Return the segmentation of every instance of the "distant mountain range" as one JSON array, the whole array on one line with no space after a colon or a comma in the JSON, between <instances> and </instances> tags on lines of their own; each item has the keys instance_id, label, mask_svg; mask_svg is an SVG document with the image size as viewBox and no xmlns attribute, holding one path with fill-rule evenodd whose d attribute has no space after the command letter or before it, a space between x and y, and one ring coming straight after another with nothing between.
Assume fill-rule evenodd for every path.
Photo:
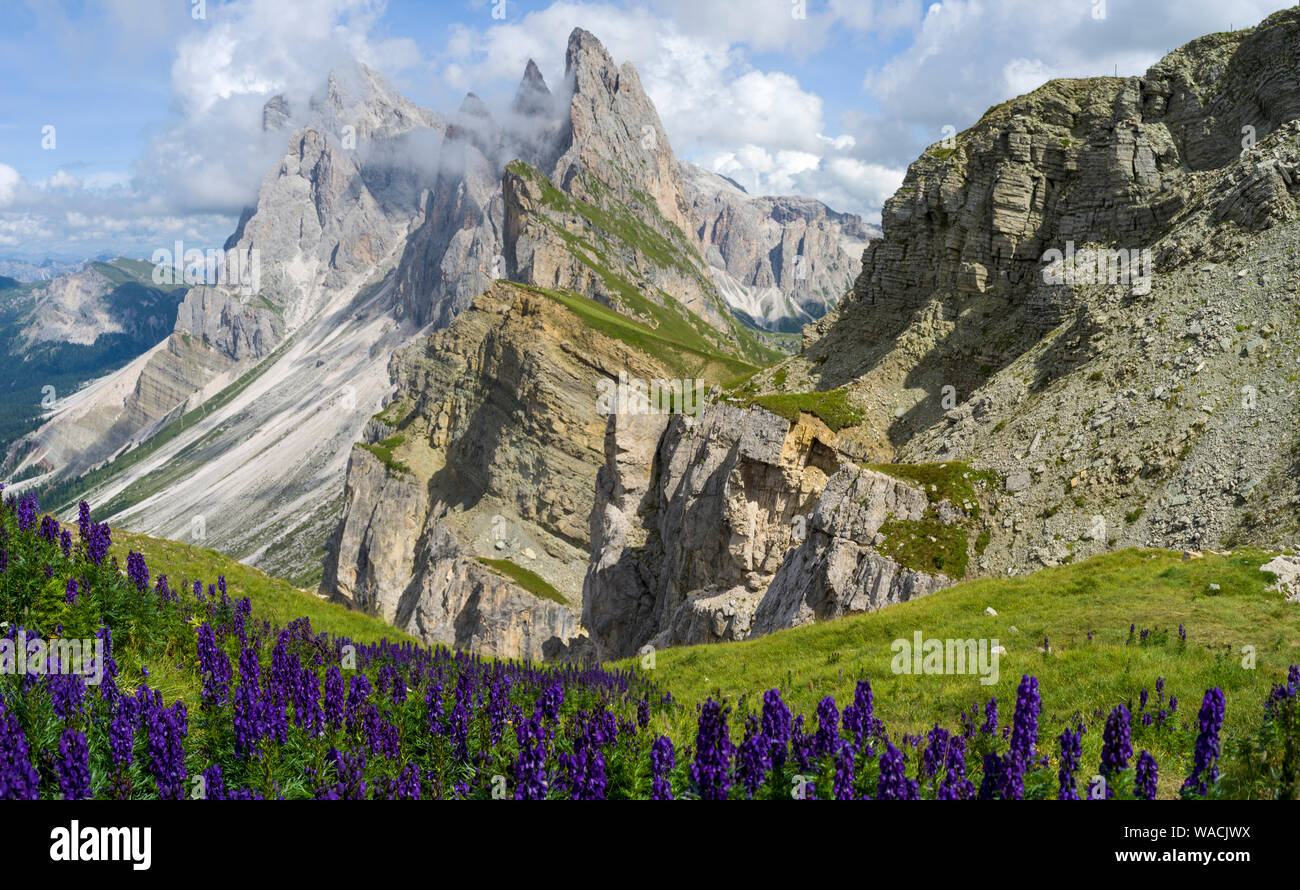
<instances>
[{"instance_id":1,"label":"distant mountain range","mask_svg":"<svg viewBox=\"0 0 1300 890\"><path fill-rule=\"evenodd\" d=\"M24 282L0 276L0 399L0 445L11 444L0 468L12 468L22 462L28 476L56 468L33 451L34 443L12 443L41 425L42 419L90 380L105 376L156 345L172 326L183 291L154 285L152 263L120 258L107 262L93 260L48 279Z\"/></svg>"},{"instance_id":2,"label":"distant mountain range","mask_svg":"<svg viewBox=\"0 0 1300 890\"><path fill-rule=\"evenodd\" d=\"M83 266L86 261L76 261L53 259L48 258L36 260L12 257L8 258L0 258L0 278L10 278L23 283L48 280L55 277L75 270ZM112 257L96 257L101 261L108 260Z\"/></svg>"}]
</instances>

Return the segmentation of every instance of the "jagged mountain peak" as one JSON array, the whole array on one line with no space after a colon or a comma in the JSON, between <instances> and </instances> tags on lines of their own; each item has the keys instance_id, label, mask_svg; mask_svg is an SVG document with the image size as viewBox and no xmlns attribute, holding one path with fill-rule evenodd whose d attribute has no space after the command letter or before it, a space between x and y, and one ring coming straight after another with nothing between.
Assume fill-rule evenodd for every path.
<instances>
[{"instance_id":1,"label":"jagged mountain peak","mask_svg":"<svg viewBox=\"0 0 1300 890\"><path fill-rule=\"evenodd\" d=\"M511 110L514 114L527 117L554 114L556 110L554 97L535 61L530 58L512 103Z\"/></svg>"},{"instance_id":2,"label":"jagged mountain peak","mask_svg":"<svg viewBox=\"0 0 1300 890\"><path fill-rule=\"evenodd\" d=\"M566 76L571 76L581 69L586 68L608 69L617 70L612 58L600 40L592 33L580 27L575 27L569 37L566 49Z\"/></svg>"},{"instance_id":3,"label":"jagged mountain peak","mask_svg":"<svg viewBox=\"0 0 1300 890\"><path fill-rule=\"evenodd\" d=\"M502 128L487 105L477 94L471 92L466 95L459 108L448 123L446 130L447 141L444 154L439 161L445 171L463 172L465 162L462 156L465 146L471 146L479 152L490 166L499 168L504 136Z\"/></svg>"},{"instance_id":4,"label":"jagged mountain peak","mask_svg":"<svg viewBox=\"0 0 1300 890\"><path fill-rule=\"evenodd\" d=\"M468 92L458 110L458 116L492 120L492 114L485 102L475 92Z\"/></svg>"},{"instance_id":5,"label":"jagged mountain peak","mask_svg":"<svg viewBox=\"0 0 1300 890\"><path fill-rule=\"evenodd\" d=\"M271 429L286 454L311 454L298 478L250 477L205 506L214 543L253 562L304 567L302 555L271 552L233 521L263 494L284 508L265 516L264 529L310 512L314 543L338 515L337 488L348 458L336 443L356 441L387 389L389 359L396 346L424 326L447 327L501 277L590 297L700 352L765 360L771 354L726 311L695 244L676 160L659 116L631 64L617 65L593 34L578 30L565 60L570 77L551 89L535 61L525 67L512 107L502 110L469 93L447 123L404 97L377 72L359 63L334 69L313 95L286 92L265 101L262 126L287 149L263 180L256 205L243 212L227 247L259 251L260 285L256 295L195 289L171 337L122 375L94 406L116 430L112 443L141 442L260 361L259 381L293 381L294 387L250 395L249 426L223 427L201 472L205 478L244 474L243 444L253 428ZM159 513L124 496L112 510L153 531L170 531L194 505L191 472L165 489L169 510ZM338 392L340 410L304 414L302 391ZM148 468L123 466L107 474L110 499ZM565 528L585 526L585 509L567 518ZM509 173L516 157L527 172Z\"/></svg>"},{"instance_id":6,"label":"jagged mountain peak","mask_svg":"<svg viewBox=\"0 0 1300 890\"><path fill-rule=\"evenodd\" d=\"M331 70L322 89L311 96L308 103L309 113L300 118L291 113L296 106L282 95L268 101L263 111L264 127L269 120L278 129L288 126L321 128L338 136L351 133L359 139L371 140L392 138L419 127L442 129L444 123L436 113L415 103L406 97L383 76L363 63L355 61L337 66Z\"/></svg>"},{"instance_id":7,"label":"jagged mountain peak","mask_svg":"<svg viewBox=\"0 0 1300 890\"><path fill-rule=\"evenodd\" d=\"M598 37L581 28L573 29L566 50L566 84L570 88L566 140L553 169L552 179L557 182L570 182L578 171L585 170L609 186L622 202L636 203L636 193L651 195L660 216L684 232L690 225L680 177L669 139L655 107L643 87L633 65L629 61L618 67Z\"/></svg>"},{"instance_id":8,"label":"jagged mountain peak","mask_svg":"<svg viewBox=\"0 0 1300 890\"><path fill-rule=\"evenodd\" d=\"M791 196L751 196L734 180L684 161L679 166L694 224L692 235L731 311L764 329L794 333L805 323L823 316L849 292L861 267L859 258L868 240L880 233L855 215L837 212L814 198Z\"/></svg>"},{"instance_id":9,"label":"jagged mountain peak","mask_svg":"<svg viewBox=\"0 0 1300 890\"><path fill-rule=\"evenodd\" d=\"M277 94L269 99L263 106L262 119L263 132L272 132L280 130L289 125L292 117L291 107L286 97L282 94Z\"/></svg>"}]
</instances>

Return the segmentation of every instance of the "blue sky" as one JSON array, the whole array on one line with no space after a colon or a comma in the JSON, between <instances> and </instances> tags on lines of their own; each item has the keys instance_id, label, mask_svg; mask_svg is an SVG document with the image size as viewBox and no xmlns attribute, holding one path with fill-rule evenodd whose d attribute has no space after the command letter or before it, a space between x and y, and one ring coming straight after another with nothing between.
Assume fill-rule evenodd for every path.
<instances>
[{"instance_id":1,"label":"blue sky","mask_svg":"<svg viewBox=\"0 0 1300 890\"><path fill-rule=\"evenodd\" d=\"M565 39L575 25L595 32L618 62L634 62L680 157L728 174L754 192L808 194L873 221L919 151L942 136L943 126L968 127L988 107L1057 77L1141 73L1169 49L1204 33L1250 26L1286 4L1264 0L945 0L651 0L615 2L296 0L81 0L0 1L0 256L148 254L180 237L201 247L221 243L284 147L261 144L258 108L275 92L311 92L340 61L357 57L392 80L408 97L443 114L453 112L469 89L496 105L507 102L530 56L554 85L562 71Z\"/></svg>"}]
</instances>

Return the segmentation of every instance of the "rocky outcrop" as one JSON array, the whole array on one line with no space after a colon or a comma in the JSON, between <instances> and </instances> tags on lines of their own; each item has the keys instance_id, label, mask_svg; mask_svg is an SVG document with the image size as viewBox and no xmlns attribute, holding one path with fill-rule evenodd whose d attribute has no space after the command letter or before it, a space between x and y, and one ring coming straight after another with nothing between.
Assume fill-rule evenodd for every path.
<instances>
[{"instance_id":1,"label":"rocky outcrop","mask_svg":"<svg viewBox=\"0 0 1300 890\"><path fill-rule=\"evenodd\" d=\"M154 287L151 280L152 264L120 258L111 262L92 262L77 270L55 276L43 283L23 289L21 297L7 299L6 314L17 319L14 340L0 343L5 352L32 357L42 348L62 344L91 346L102 336L117 334L134 343L143 344L137 352L158 342L170 328L181 292L168 287Z\"/></svg>"},{"instance_id":2,"label":"rocky outcrop","mask_svg":"<svg viewBox=\"0 0 1300 890\"><path fill-rule=\"evenodd\" d=\"M1172 53L1141 77L1058 80L992 109L949 143L936 143L911 165L903 185L882 210L883 237L869 243L852 299L809 331L804 365L790 371L791 382L819 389L848 384L874 406L860 439L894 448L938 421L948 408L937 393L950 386L964 402L998 371L1036 347L1048 331L1075 318L1099 283L1083 261L1094 248L1102 251L1101 287L1115 298L1149 302L1148 278L1190 262L1217 261L1242 250L1244 234L1290 214L1299 179L1271 153L1280 128L1300 113L1296 14L1288 10L1249 31L1207 36ZM1043 277L1062 254L1080 259L1057 280Z\"/></svg>"},{"instance_id":3,"label":"rocky outcrop","mask_svg":"<svg viewBox=\"0 0 1300 890\"><path fill-rule=\"evenodd\" d=\"M645 645L661 647L748 639L789 627L877 609L933 593L964 577L969 549L980 550L981 507L991 500L990 478L961 464L866 469L838 453L836 436L819 419L804 413L794 423L760 408L742 408L723 403L710 407L698 421L687 418L615 417L609 423L592 522L592 559L584 586L583 620L602 659L627 657Z\"/></svg>"},{"instance_id":4,"label":"rocky outcrop","mask_svg":"<svg viewBox=\"0 0 1300 890\"><path fill-rule=\"evenodd\" d=\"M679 167L692 218L692 233L717 286L732 312L757 325L773 330L798 331L803 324L820 318L850 292L861 269L860 257L868 239L879 236L879 230L851 214L838 213L812 198L751 196L732 180L685 162Z\"/></svg>"},{"instance_id":5,"label":"rocky outcrop","mask_svg":"<svg viewBox=\"0 0 1300 890\"><path fill-rule=\"evenodd\" d=\"M198 339L206 346L216 350L233 362L265 358L284 336L284 325L279 315L274 311L241 303L236 295L216 288L197 287L190 290L178 307L174 335Z\"/></svg>"},{"instance_id":6,"label":"rocky outcrop","mask_svg":"<svg viewBox=\"0 0 1300 890\"><path fill-rule=\"evenodd\" d=\"M427 550L428 536L454 537L468 560L481 556L506 560L541 577L570 601L575 623L588 545L588 526L605 427L598 400L599 384L623 375L646 380L673 376L663 361L593 327L554 296L505 281L494 283L447 327L395 356L391 369L397 388L392 402L370 426L367 442L353 450L341 519L321 588L330 597L398 619L398 605L412 587L433 589L467 568L450 569L428 555L446 552L445 546Z\"/></svg>"},{"instance_id":7,"label":"rocky outcrop","mask_svg":"<svg viewBox=\"0 0 1300 890\"><path fill-rule=\"evenodd\" d=\"M227 246L238 256L253 249L260 253L260 295L280 310L287 330L294 330L319 313L331 294L355 285L401 245L423 214L422 197L432 178L411 157L434 147L445 125L434 113L413 104L363 64L344 66L331 73L322 95L314 98L300 120L282 97L273 98L264 116L264 126L292 130L284 157L261 185L257 204L241 221L236 235ZM227 278L238 279L228 268Z\"/></svg>"},{"instance_id":8,"label":"rocky outcrop","mask_svg":"<svg viewBox=\"0 0 1300 890\"><path fill-rule=\"evenodd\" d=\"M429 510L427 484L408 473L390 473L378 456L358 445L350 457L344 491L345 512L334 537L326 573L329 595L334 600L394 623L405 592L416 572L414 544L420 539Z\"/></svg>"},{"instance_id":9,"label":"rocky outcrop","mask_svg":"<svg viewBox=\"0 0 1300 890\"><path fill-rule=\"evenodd\" d=\"M428 485L409 472L394 472L372 453L359 445L352 454L344 498L348 507L335 539L330 573L333 600L380 617L424 641L465 649L487 656L542 660L579 659L586 651L576 611L563 604L540 598L482 564L458 544L456 534L429 515Z\"/></svg>"},{"instance_id":10,"label":"rocky outcrop","mask_svg":"<svg viewBox=\"0 0 1300 890\"><path fill-rule=\"evenodd\" d=\"M698 421L684 417L611 417L605 438L605 464L598 477L597 499L592 514L592 559L583 588L583 621L603 658L624 657L651 640L656 646L744 638L752 631L752 618L770 579L775 575L827 480L840 466L832 432L811 417L795 425L762 409L747 410L723 404L709 408Z\"/></svg>"},{"instance_id":11,"label":"rocky outcrop","mask_svg":"<svg viewBox=\"0 0 1300 890\"><path fill-rule=\"evenodd\" d=\"M397 272L398 294L402 311L421 325L447 326L491 281L504 275L502 236L504 216L499 155L502 133L481 101L471 93L448 128L438 154L438 173L426 200L423 221L406 242Z\"/></svg>"},{"instance_id":12,"label":"rocky outcrop","mask_svg":"<svg viewBox=\"0 0 1300 890\"><path fill-rule=\"evenodd\" d=\"M924 491L885 474L847 464L830 479L806 521L807 533L799 546L789 551L759 604L752 622L752 634L756 635L857 612L871 611L929 594L952 584L954 580L939 572L924 572L901 565L878 549L887 537L880 532L887 521L922 523L932 506ZM960 525L966 517L949 510L946 525Z\"/></svg>"},{"instance_id":13,"label":"rocky outcrop","mask_svg":"<svg viewBox=\"0 0 1300 890\"><path fill-rule=\"evenodd\" d=\"M585 661L591 650L579 625L577 613L568 606L540 598L488 568L462 550L454 534L436 523L423 540L417 559L427 570L420 572L399 611L395 624L422 640L464 649L489 657L528 659L532 661Z\"/></svg>"}]
</instances>

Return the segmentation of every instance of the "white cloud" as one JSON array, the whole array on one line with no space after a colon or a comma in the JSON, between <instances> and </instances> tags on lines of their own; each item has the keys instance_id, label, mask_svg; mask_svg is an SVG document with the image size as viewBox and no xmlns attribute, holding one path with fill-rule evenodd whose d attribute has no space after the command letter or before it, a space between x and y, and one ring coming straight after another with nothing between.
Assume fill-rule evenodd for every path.
<instances>
[{"instance_id":1,"label":"white cloud","mask_svg":"<svg viewBox=\"0 0 1300 890\"><path fill-rule=\"evenodd\" d=\"M913 29L919 25L924 4L919 0L840 0L830 0L827 8L840 25L859 31L874 32L888 35L901 30Z\"/></svg>"},{"instance_id":2,"label":"white cloud","mask_svg":"<svg viewBox=\"0 0 1300 890\"><path fill-rule=\"evenodd\" d=\"M47 180L45 184L46 188L75 190L83 187L83 182L80 178L70 174L63 170L59 170Z\"/></svg>"},{"instance_id":3,"label":"white cloud","mask_svg":"<svg viewBox=\"0 0 1300 890\"><path fill-rule=\"evenodd\" d=\"M52 237L54 233L41 218L28 214L6 214L0 217L0 245L11 247L24 245L36 239L46 239Z\"/></svg>"},{"instance_id":4,"label":"white cloud","mask_svg":"<svg viewBox=\"0 0 1300 890\"><path fill-rule=\"evenodd\" d=\"M236 214L254 200L261 181L285 149L285 135L262 133L261 108L275 94L285 94L293 107L304 107L333 69L355 59L393 75L421 64L420 52L412 39L372 37L385 6L377 0L237 0L209 11L207 28L196 28L179 41L171 70L172 90L181 115L154 138L137 170L138 186L169 197L171 211Z\"/></svg>"},{"instance_id":5,"label":"white cloud","mask_svg":"<svg viewBox=\"0 0 1300 890\"><path fill-rule=\"evenodd\" d=\"M940 136L945 124L961 130L973 124L991 106L1034 89L1053 78L1141 74L1173 48L1206 33L1250 26L1286 4L1271 0L1245 0L1229 5L1217 0L1181 0L1177 3L1146 0L1108 0L1099 6L1088 0L1046 3L1041 0L945 0L928 5L909 46L865 74L863 86L877 106L874 114L860 122L869 128L880 122L894 122L921 133L923 137L880 148L893 151L891 162L903 162ZM1094 18L1094 9L1104 9L1104 17Z\"/></svg>"},{"instance_id":6,"label":"white cloud","mask_svg":"<svg viewBox=\"0 0 1300 890\"><path fill-rule=\"evenodd\" d=\"M905 170L868 162L841 153L821 155L796 151L769 152L761 146L747 145L707 160L704 165L738 182L752 194L797 194L814 196L836 209L860 210L869 222L879 222L879 207L902 183Z\"/></svg>"},{"instance_id":7,"label":"white cloud","mask_svg":"<svg viewBox=\"0 0 1300 890\"><path fill-rule=\"evenodd\" d=\"M131 174L121 171L101 171L87 174L82 178L84 187L88 189L105 191L116 189L123 189L129 186L131 181Z\"/></svg>"},{"instance_id":8,"label":"white cloud","mask_svg":"<svg viewBox=\"0 0 1300 890\"><path fill-rule=\"evenodd\" d=\"M0 208L6 207L13 202L16 193L22 183L22 178L16 169L0 162Z\"/></svg>"},{"instance_id":9,"label":"white cloud","mask_svg":"<svg viewBox=\"0 0 1300 890\"><path fill-rule=\"evenodd\" d=\"M208 27L197 29L180 41L172 68L173 91L183 110L192 117L211 113L221 101L248 95L263 100L279 92L307 93L318 86L332 68L353 59L395 71L420 63L420 52L410 38L375 39L371 37L385 4L376 0L296 0L291 4L276 0L236 0L210 12Z\"/></svg>"}]
</instances>

